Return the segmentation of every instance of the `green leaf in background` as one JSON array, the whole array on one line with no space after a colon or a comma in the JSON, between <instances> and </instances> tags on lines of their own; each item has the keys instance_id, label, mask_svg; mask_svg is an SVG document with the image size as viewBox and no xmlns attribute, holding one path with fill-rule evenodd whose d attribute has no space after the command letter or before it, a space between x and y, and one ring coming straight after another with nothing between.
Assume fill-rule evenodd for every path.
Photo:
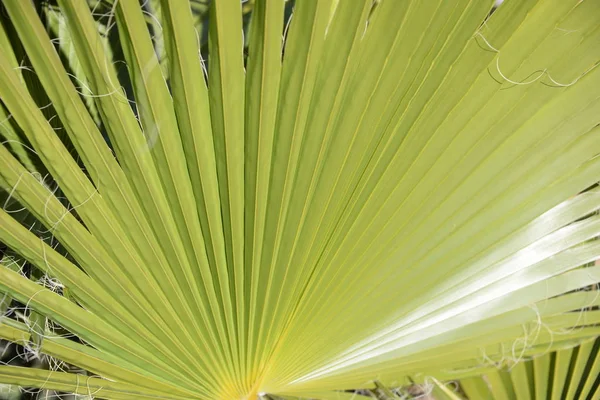
<instances>
[{"instance_id":1,"label":"green leaf in background","mask_svg":"<svg viewBox=\"0 0 600 400\"><path fill-rule=\"evenodd\" d=\"M556 351L536 355L525 361L501 370L489 369L483 371L473 370L466 374L471 376L460 379L460 385L469 398L486 400L513 399L596 399L600 393L597 382L600 371L600 358L598 354L600 343L597 339L587 339L575 346L568 342L563 342Z\"/></svg>"}]
</instances>

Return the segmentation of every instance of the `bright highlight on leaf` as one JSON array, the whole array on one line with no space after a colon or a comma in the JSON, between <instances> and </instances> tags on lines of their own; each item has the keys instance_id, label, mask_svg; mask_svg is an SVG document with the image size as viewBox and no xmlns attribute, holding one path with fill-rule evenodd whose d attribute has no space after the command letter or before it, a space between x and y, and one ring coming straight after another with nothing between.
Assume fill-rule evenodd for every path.
<instances>
[{"instance_id":1,"label":"bright highlight on leaf","mask_svg":"<svg viewBox=\"0 0 600 400\"><path fill-rule=\"evenodd\" d=\"M494 1L296 0L213 0L205 20L202 5L186 0L60 0L41 5L25 0L4 0L0 33L0 240L4 250L0 263L0 337L52 361L49 370L0 365L0 384L56 390L107 399L150 399L365 398L349 391L421 384L448 398L559 398L598 394L597 365L599 321L600 193L600 2L591 0L507 0L490 14ZM463 394L443 382L459 379Z\"/></svg>"}]
</instances>

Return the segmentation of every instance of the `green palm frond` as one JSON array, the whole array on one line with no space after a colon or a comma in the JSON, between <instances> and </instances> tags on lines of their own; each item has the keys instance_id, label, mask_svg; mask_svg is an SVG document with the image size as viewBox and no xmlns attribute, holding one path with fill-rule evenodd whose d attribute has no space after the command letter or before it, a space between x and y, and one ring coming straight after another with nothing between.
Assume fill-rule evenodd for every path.
<instances>
[{"instance_id":1,"label":"green palm frond","mask_svg":"<svg viewBox=\"0 0 600 400\"><path fill-rule=\"evenodd\" d=\"M0 337L80 369L0 367L0 383L114 399L167 399L346 398L360 395L347 390L469 378L465 386L482 387L471 371L492 367L503 380L502 366L542 354L511 369L513 390L531 392L531 366L549 357L568 359L553 364L551 392L563 381L584 382L581 357L598 353L590 344L600 333L598 319L600 267L594 263L600 256L600 95L600 2L565 0L508 0L491 13L492 1L297 0L291 19L286 18L292 2L259 0L244 5L238 0L214 0L205 20L188 0L94 2L61 0L41 12L28 0L4 0L3 27L14 26L15 36L0 30L0 135L0 187L15 207L0 210L0 242L32 270L0 267L0 293L23 305L24 313L0 321ZM24 80L17 50L23 51L37 87ZM208 61L198 28L207 29ZM36 227L22 223L20 209L36 222ZM560 350L568 343L579 350Z\"/></svg>"},{"instance_id":2,"label":"green palm frond","mask_svg":"<svg viewBox=\"0 0 600 400\"><path fill-rule=\"evenodd\" d=\"M567 342L563 344L555 351L534 357L525 362L517 363L507 369L488 369L484 371L470 371L471 376L460 379L460 385L469 398L486 400L507 399L596 399L600 394L600 389L596 381L600 375L600 358L598 354L600 343L598 339L589 339L574 347Z\"/></svg>"}]
</instances>

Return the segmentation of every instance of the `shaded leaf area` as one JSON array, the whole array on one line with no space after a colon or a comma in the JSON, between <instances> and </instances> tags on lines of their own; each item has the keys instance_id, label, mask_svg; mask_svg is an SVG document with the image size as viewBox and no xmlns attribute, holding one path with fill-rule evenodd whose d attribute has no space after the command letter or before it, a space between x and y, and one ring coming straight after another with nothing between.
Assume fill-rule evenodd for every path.
<instances>
[{"instance_id":1,"label":"shaded leaf area","mask_svg":"<svg viewBox=\"0 0 600 400\"><path fill-rule=\"evenodd\" d=\"M597 398L600 394L600 357L599 352L600 340L589 339L574 347L565 346L559 348L555 351L529 358L525 362L517 363L506 369L488 369L484 371L479 371L471 377L461 379L460 384L469 399L585 399L592 400Z\"/></svg>"},{"instance_id":2,"label":"shaded leaf area","mask_svg":"<svg viewBox=\"0 0 600 400\"><path fill-rule=\"evenodd\" d=\"M495 10L492 1L377 1L323 0L291 2L222 0L211 2L180 0L39 2L3 0L0 23L0 220L2 313L0 337L39 365L0 365L0 384L106 399L242 399L479 398L560 398L595 397L599 386L595 379L599 337L600 177L600 2L569 0L508 0Z\"/></svg>"}]
</instances>

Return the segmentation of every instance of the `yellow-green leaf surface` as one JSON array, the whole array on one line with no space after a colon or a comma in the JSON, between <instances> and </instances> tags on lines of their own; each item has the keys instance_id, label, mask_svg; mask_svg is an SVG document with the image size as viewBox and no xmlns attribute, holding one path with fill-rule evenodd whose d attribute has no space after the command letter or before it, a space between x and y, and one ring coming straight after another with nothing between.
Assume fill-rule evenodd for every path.
<instances>
[{"instance_id":1,"label":"yellow-green leaf surface","mask_svg":"<svg viewBox=\"0 0 600 400\"><path fill-rule=\"evenodd\" d=\"M0 258L1 338L70 368L66 371L0 366L0 384L48 389L108 399L365 399L353 389L368 389L390 398L405 396L391 389L414 384L439 399L597 399L599 388L600 291L600 216L600 2L592 0L506 0L497 8L492 1L396 0L213 0L209 7L190 0L112 1L57 0L40 6L29 0L4 0L0 7L0 243L7 253ZM13 313L10 304L23 304L25 313Z\"/></svg>"}]
</instances>

